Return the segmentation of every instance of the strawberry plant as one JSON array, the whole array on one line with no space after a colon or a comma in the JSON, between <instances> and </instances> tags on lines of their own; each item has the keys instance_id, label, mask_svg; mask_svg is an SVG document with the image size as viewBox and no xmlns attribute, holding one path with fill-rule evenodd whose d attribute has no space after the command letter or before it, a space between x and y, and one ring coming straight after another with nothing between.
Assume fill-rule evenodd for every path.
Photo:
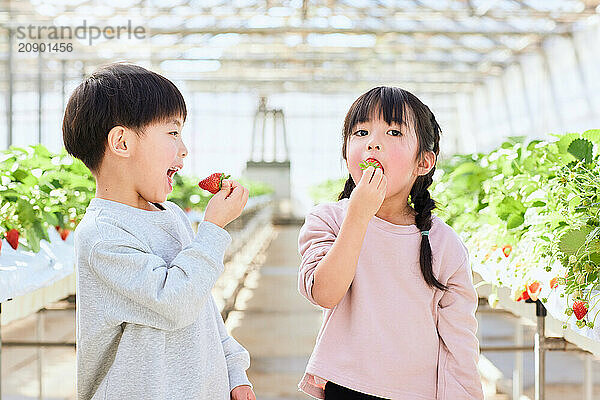
<instances>
[{"instance_id":1,"label":"strawberry plant","mask_svg":"<svg viewBox=\"0 0 600 400\"><path fill-rule=\"evenodd\" d=\"M53 228L57 230L63 240L66 240L82 218L91 200L95 195L96 186L94 177L83 163L67 154L65 148L58 154L52 153L41 144L27 147L12 146L7 150L0 152L0 238L5 238L12 248L35 252L40 251L40 242L43 238L49 242L48 230ZM204 192L197 187L198 178L176 175L174 177L175 187L169 199L188 211L193 208L204 209L211 195ZM250 190L250 197L272 192L271 188L263 183L238 180Z\"/></svg>"},{"instance_id":2,"label":"strawberry plant","mask_svg":"<svg viewBox=\"0 0 600 400\"><path fill-rule=\"evenodd\" d=\"M441 205L441 214L463 237L469 248L476 270L478 263L483 266L480 270L484 279L493 285L510 287L517 301L543 293L548 294L559 289L567 302L582 302L593 306L600 290L600 158L598 148L600 144L600 130L591 130L581 134L571 133L560 136L555 142L533 141L527 143L519 138L512 138L490 153L456 157L440 164L433 196ZM565 320L572 314L572 306L567 309ZM536 290L524 291L533 285ZM577 326L586 326L584 321ZM593 320L586 325L593 326Z\"/></svg>"}]
</instances>

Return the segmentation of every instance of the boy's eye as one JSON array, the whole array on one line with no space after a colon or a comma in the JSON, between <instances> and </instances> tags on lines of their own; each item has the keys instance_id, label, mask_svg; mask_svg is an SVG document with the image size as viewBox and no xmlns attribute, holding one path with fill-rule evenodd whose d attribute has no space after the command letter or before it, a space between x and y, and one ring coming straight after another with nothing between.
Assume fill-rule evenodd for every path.
<instances>
[{"instance_id":1,"label":"boy's eye","mask_svg":"<svg viewBox=\"0 0 600 400\"><path fill-rule=\"evenodd\" d=\"M170 134L174 134L177 135L180 133L176 131L172 131L174 132L170 132Z\"/></svg>"},{"instance_id":2,"label":"boy's eye","mask_svg":"<svg viewBox=\"0 0 600 400\"><path fill-rule=\"evenodd\" d=\"M364 136L368 134L368 131L364 130L357 130L354 134L354 135L359 136Z\"/></svg>"},{"instance_id":3,"label":"boy's eye","mask_svg":"<svg viewBox=\"0 0 600 400\"><path fill-rule=\"evenodd\" d=\"M391 129L393 130L389 130L388 133L389 133L393 136L400 136L403 134L398 130Z\"/></svg>"}]
</instances>

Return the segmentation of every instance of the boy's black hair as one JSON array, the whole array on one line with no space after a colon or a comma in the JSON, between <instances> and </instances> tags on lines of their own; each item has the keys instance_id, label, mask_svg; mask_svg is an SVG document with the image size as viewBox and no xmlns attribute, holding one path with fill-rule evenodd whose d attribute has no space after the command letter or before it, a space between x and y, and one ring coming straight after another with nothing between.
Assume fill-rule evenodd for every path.
<instances>
[{"instance_id":1,"label":"boy's black hair","mask_svg":"<svg viewBox=\"0 0 600 400\"><path fill-rule=\"evenodd\" d=\"M411 93L402 89L394 87L376 87L361 95L352 105L345 118L343 133L342 157L346 159L347 142L354 128L358 123L365 122L379 115L389 126L393 122L398 124L414 122L418 145L417 160L427 151L433 151L437 157L439 153L439 143L441 130L431 110ZM432 177L435 171L435 165L428 174L417 178L410 191L410 200L416 213L416 225L420 231L429 231L432 223L431 217L431 211L436 208L436 203L430 196L428 188L432 183ZM420 260L421 271L425 281L429 286L444 290L449 289L437 280L432 271L432 253L428 235L421 235ZM338 200L349 197L355 187L355 183L350 175L346 182L343 190L339 195Z\"/></svg>"},{"instance_id":2,"label":"boy's black hair","mask_svg":"<svg viewBox=\"0 0 600 400\"><path fill-rule=\"evenodd\" d=\"M99 68L86 79L74 90L67 104L63 121L63 137L64 145L68 153L82 161L93 173L97 172L104 156L109 131L116 126L123 126L134 130L139 137L144 137L144 127L154 123L165 122L173 118L181 118L184 123L187 116L186 106L182 95L175 85L165 77L137 65L125 63L112 63Z\"/></svg>"}]
</instances>

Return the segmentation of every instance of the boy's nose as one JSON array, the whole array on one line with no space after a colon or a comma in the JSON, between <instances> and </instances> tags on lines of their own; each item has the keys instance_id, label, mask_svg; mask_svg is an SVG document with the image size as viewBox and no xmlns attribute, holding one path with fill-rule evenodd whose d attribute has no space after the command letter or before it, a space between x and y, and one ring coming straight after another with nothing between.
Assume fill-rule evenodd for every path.
<instances>
[{"instance_id":1,"label":"boy's nose","mask_svg":"<svg viewBox=\"0 0 600 400\"><path fill-rule=\"evenodd\" d=\"M372 150L374 149L381 150L381 146L378 144L372 145L374 144L369 144L368 146L368 150Z\"/></svg>"},{"instance_id":2,"label":"boy's nose","mask_svg":"<svg viewBox=\"0 0 600 400\"><path fill-rule=\"evenodd\" d=\"M183 158L187 156L188 152L188 150L186 146L182 144L182 146L180 150L181 157Z\"/></svg>"}]
</instances>

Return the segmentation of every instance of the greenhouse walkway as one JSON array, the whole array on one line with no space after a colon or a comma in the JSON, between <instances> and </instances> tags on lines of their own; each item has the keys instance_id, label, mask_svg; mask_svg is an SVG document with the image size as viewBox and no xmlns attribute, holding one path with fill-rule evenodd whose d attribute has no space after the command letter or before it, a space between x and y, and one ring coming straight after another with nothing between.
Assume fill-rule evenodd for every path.
<instances>
[{"instance_id":1,"label":"greenhouse walkway","mask_svg":"<svg viewBox=\"0 0 600 400\"><path fill-rule=\"evenodd\" d=\"M258 400L289 400L310 398L297 390L297 384L302 375L320 326L321 312L302 297L297 290L297 271L300 260L297 251L297 241L299 226L275 226L276 236L267 249L264 259L249 272L237 297L234 309L229 313L226 324L233 336L248 349L251 355L251 367L247 373L253 383ZM29 400L38 399L38 350L34 348L7 348L2 349L2 400ZM70 348L48 348L41 350L43 357L43 400L75 400L75 350ZM548 367L547 376L548 389L546 400L574 400L582 398L580 382L583 362L575 355L549 353L547 363ZM42 312L43 340L70 341L75 339L75 313L71 303L65 301L54 304L58 310ZM481 317L481 332L482 344L502 344L497 339L505 338L513 331L517 320L503 315L486 314ZM33 315L2 327L3 340L34 340L39 315ZM513 362L513 353L490 354L485 354L503 374L505 378L511 378ZM524 358L524 380L527 396L521 399L533 398L531 387L533 370L533 361L528 353ZM505 400L510 396L487 394L485 400ZM600 367L594 371L595 383L600 380ZM531 332L525 328L527 344ZM494 389L484 382L485 389ZM596 386L595 394L600 394Z\"/></svg>"}]
</instances>

